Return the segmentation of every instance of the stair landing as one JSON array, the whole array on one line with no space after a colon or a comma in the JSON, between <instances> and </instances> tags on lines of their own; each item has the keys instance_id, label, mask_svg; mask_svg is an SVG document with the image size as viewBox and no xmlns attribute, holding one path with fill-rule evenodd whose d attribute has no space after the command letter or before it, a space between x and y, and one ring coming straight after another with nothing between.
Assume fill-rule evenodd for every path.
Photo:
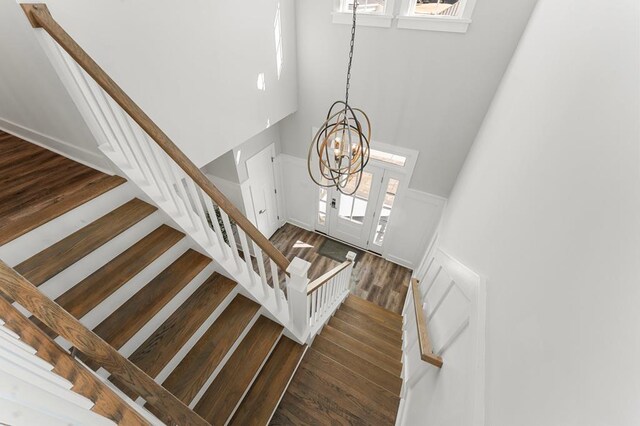
<instances>
[{"instance_id":1,"label":"stair landing","mask_svg":"<svg viewBox=\"0 0 640 426\"><path fill-rule=\"evenodd\" d=\"M37 146L0 130L0 246L5 244L118 186L125 182L124 178L108 175L73 161L46 149Z\"/></svg>"}]
</instances>

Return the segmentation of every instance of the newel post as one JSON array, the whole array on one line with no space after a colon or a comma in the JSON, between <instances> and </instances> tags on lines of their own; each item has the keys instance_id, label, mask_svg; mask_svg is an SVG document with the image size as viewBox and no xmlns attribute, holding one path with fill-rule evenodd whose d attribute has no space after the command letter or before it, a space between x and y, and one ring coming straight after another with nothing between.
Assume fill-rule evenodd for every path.
<instances>
[{"instance_id":1,"label":"newel post","mask_svg":"<svg viewBox=\"0 0 640 426\"><path fill-rule=\"evenodd\" d=\"M307 290L309 284L308 271L311 265L310 263L297 257L292 261L287 269L288 276L287 279L287 289L290 321L293 331L297 337L304 341L307 337L309 330L309 314Z\"/></svg>"},{"instance_id":2,"label":"newel post","mask_svg":"<svg viewBox=\"0 0 640 426\"><path fill-rule=\"evenodd\" d=\"M347 284L346 288L350 290L351 291L353 291L355 282L354 284L351 279L355 263L355 260L357 255L355 252L349 251L346 256L346 260L352 261L351 262L347 269L348 270L347 279Z\"/></svg>"}]
</instances>

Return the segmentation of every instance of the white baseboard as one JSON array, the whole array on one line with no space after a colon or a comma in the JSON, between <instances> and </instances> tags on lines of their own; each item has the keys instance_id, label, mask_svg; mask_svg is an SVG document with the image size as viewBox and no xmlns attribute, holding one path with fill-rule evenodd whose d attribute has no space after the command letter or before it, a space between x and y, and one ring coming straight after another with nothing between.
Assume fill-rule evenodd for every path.
<instances>
[{"instance_id":1,"label":"white baseboard","mask_svg":"<svg viewBox=\"0 0 640 426\"><path fill-rule=\"evenodd\" d=\"M101 154L96 153L69 144L54 137L46 135L37 131L23 126L6 119L0 117L0 130L7 132L36 145L49 150L77 162L110 175L114 174L113 169L108 159Z\"/></svg>"},{"instance_id":2,"label":"white baseboard","mask_svg":"<svg viewBox=\"0 0 640 426\"><path fill-rule=\"evenodd\" d=\"M313 232L315 232L315 229L310 224L304 223L293 218L287 218L285 223L289 223L300 228Z\"/></svg>"}]
</instances>

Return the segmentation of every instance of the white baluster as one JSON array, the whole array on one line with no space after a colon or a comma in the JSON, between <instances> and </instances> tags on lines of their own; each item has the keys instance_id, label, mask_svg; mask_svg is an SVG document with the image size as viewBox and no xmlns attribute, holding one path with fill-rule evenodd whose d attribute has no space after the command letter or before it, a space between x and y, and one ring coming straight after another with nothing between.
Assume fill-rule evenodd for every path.
<instances>
[{"instance_id":1,"label":"white baluster","mask_svg":"<svg viewBox=\"0 0 640 426\"><path fill-rule=\"evenodd\" d=\"M145 134L143 134L144 138L147 143L148 147L156 161L161 175L161 179L165 186L169 194L178 216L182 215L184 211L182 204L178 198L172 176L168 169L168 161L170 161L167 154L153 141Z\"/></svg>"},{"instance_id":2,"label":"white baluster","mask_svg":"<svg viewBox=\"0 0 640 426\"><path fill-rule=\"evenodd\" d=\"M289 314L291 325L291 329L298 338L304 341L307 339L309 331L310 307L309 298L307 294L307 289L309 284L308 273L311 264L297 257L292 261L287 269L287 290L288 296Z\"/></svg>"},{"instance_id":3,"label":"white baluster","mask_svg":"<svg viewBox=\"0 0 640 426\"><path fill-rule=\"evenodd\" d=\"M217 212L210 197L206 194L204 194L206 208L214 228L215 233L224 259L228 259L228 254L229 246L225 243L223 235L222 230L219 223L218 218Z\"/></svg>"},{"instance_id":4,"label":"white baluster","mask_svg":"<svg viewBox=\"0 0 640 426\"><path fill-rule=\"evenodd\" d=\"M213 232L207 221L207 219L204 210L202 201L200 197L200 189L190 177L186 176L187 187L193 203L196 209L197 215L199 218L206 235L209 246L214 246L214 239Z\"/></svg>"},{"instance_id":5,"label":"white baluster","mask_svg":"<svg viewBox=\"0 0 640 426\"><path fill-rule=\"evenodd\" d=\"M256 243L252 241L252 243L257 262L261 280L263 288L263 292L265 299L268 298L269 291L269 287L268 283L264 264L264 260L262 251Z\"/></svg>"},{"instance_id":6,"label":"white baluster","mask_svg":"<svg viewBox=\"0 0 640 426\"><path fill-rule=\"evenodd\" d=\"M280 285L278 272L278 268L275 262L270 258L269 258L271 270L274 295L276 299L276 305L278 310L282 310L282 305Z\"/></svg>"},{"instance_id":7,"label":"white baluster","mask_svg":"<svg viewBox=\"0 0 640 426\"><path fill-rule=\"evenodd\" d=\"M237 228L240 240L246 267L252 286L255 286L256 282L256 275L252 263L251 255L245 232L239 227Z\"/></svg>"},{"instance_id":8,"label":"white baluster","mask_svg":"<svg viewBox=\"0 0 640 426\"><path fill-rule=\"evenodd\" d=\"M177 167L171 158L165 157L167 161L167 166L176 185L181 200L178 200L178 204L182 201L193 226L196 231L198 230L198 222L195 216L195 213L189 202L189 199L182 181L182 170Z\"/></svg>"},{"instance_id":9,"label":"white baluster","mask_svg":"<svg viewBox=\"0 0 640 426\"><path fill-rule=\"evenodd\" d=\"M162 179L157 160L150 150L147 139L144 132L131 118L127 116L126 119L127 124L132 135L135 139L141 150L149 168L152 179L160 194L162 201L168 200L166 189L163 184L163 179Z\"/></svg>"},{"instance_id":10,"label":"white baluster","mask_svg":"<svg viewBox=\"0 0 640 426\"><path fill-rule=\"evenodd\" d=\"M226 234L230 249L234 258L236 265L239 270L242 270L242 260L239 256L237 244L235 237L234 231L229 218L226 212L220 208L217 209L221 217L223 222L224 230Z\"/></svg>"}]
</instances>

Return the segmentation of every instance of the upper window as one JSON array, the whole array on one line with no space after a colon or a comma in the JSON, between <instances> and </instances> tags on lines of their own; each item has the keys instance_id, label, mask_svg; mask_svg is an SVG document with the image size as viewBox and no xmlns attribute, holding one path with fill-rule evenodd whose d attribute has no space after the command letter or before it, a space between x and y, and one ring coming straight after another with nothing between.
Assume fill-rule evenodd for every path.
<instances>
[{"instance_id":1,"label":"upper window","mask_svg":"<svg viewBox=\"0 0 640 426\"><path fill-rule=\"evenodd\" d=\"M358 4L357 13L366 14L378 14L380 15L385 13L386 4L386 0L358 0ZM348 12L352 13L353 11L354 0L341 0L341 12Z\"/></svg>"},{"instance_id":2,"label":"upper window","mask_svg":"<svg viewBox=\"0 0 640 426\"><path fill-rule=\"evenodd\" d=\"M393 154L391 153L373 149L371 147L370 152L370 157L371 159L398 166L404 167L407 160L407 157L400 155Z\"/></svg>"},{"instance_id":3,"label":"upper window","mask_svg":"<svg viewBox=\"0 0 640 426\"><path fill-rule=\"evenodd\" d=\"M417 0L413 10L414 14L420 16L420 15L435 16L458 16L462 9L461 7L462 0Z\"/></svg>"}]
</instances>

